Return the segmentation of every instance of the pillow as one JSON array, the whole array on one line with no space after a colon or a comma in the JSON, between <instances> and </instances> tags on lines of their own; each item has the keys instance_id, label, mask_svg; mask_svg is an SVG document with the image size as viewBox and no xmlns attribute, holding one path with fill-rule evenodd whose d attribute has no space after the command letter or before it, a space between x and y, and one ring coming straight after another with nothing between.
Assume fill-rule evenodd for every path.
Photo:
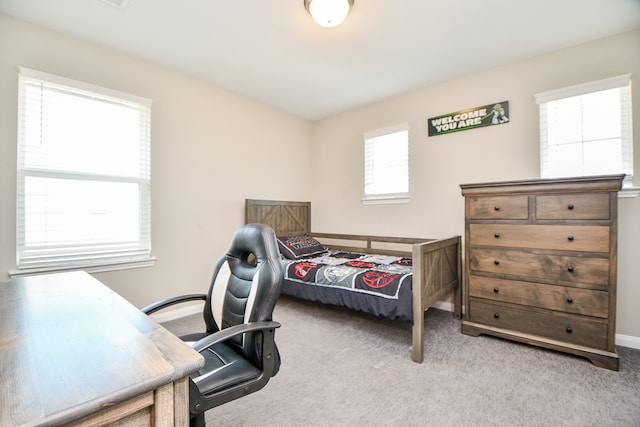
<instances>
[{"instance_id":1,"label":"pillow","mask_svg":"<svg viewBox=\"0 0 640 427\"><path fill-rule=\"evenodd\" d=\"M286 258L294 260L311 256L327 252L329 250L313 237L304 235L305 236L279 237L277 238L280 251Z\"/></svg>"}]
</instances>

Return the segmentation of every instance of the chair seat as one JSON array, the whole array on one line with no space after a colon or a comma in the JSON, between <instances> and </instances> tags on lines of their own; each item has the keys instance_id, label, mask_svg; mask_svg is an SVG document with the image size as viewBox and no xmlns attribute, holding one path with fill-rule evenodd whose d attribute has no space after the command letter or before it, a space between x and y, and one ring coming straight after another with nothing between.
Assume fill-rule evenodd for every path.
<instances>
[{"instance_id":1,"label":"chair seat","mask_svg":"<svg viewBox=\"0 0 640 427\"><path fill-rule=\"evenodd\" d=\"M262 371L250 363L242 356L224 343L218 343L201 353L205 360L205 366L198 371L190 376L198 388L204 394L211 394L227 388L256 378L260 376Z\"/></svg>"}]
</instances>

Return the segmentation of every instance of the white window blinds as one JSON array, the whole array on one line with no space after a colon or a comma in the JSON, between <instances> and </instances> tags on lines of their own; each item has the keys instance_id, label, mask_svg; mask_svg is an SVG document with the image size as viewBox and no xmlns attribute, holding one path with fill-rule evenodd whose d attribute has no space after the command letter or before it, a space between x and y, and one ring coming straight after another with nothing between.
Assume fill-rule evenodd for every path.
<instances>
[{"instance_id":1,"label":"white window blinds","mask_svg":"<svg viewBox=\"0 0 640 427\"><path fill-rule=\"evenodd\" d=\"M621 76L543 93L536 95L536 101L539 105L540 121L540 132L541 176L545 178L626 173L625 181L630 184L633 173L633 156L631 88L630 75Z\"/></svg>"},{"instance_id":2,"label":"white window blinds","mask_svg":"<svg viewBox=\"0 0 640 427\"><path fill-rule=\"evenodd\" d=\"M393 202L406 202L409 198L409 162L408 137L409 129L408 124L402 124L397 126L364 133L365 154L364 201Z\"/></svg>"},{"instance_id":3,"label":"white window blinds","mask_svg":"<svg viewBox=\"0 0 640 427\"><path fill-rule=\"evenodd\" d=\"M17 189L17 264L19 269L62 269L136 262L149 259L151 248L150 195L150 100L27 69L19 68L19 101Z\"/></svg>"}]
</instances>

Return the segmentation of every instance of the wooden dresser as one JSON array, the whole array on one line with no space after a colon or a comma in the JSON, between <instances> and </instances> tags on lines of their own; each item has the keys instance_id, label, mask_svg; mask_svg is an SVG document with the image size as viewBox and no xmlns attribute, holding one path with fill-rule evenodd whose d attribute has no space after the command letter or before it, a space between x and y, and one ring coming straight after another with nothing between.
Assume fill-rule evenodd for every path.
<instances>
[{"instance_id":1,"label":"wooden dresser","mask_svg":"<svg viewBox=\"0 0 640 427\"><path fill-rule=\"evenodd\" d=\"M617 248L617 193L621 188L623 175L534 180L460 185L465 199L465 275L464 300L466 309L462 325L462 332L469 335L487 334L586 357L596 366L618 370L618 360L615 343Z\"/></svg>"}]
</instances>

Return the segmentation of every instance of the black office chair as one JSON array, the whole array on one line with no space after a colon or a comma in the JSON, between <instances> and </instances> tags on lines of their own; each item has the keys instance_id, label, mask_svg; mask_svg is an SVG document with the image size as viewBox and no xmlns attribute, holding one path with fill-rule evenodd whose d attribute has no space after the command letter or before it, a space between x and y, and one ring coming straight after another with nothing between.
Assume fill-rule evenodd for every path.
<instances>
[{"instance_id":1,"label":"black office chair","mask_svg":"<svg viewBox=\"0 0 640 427\"><path fill-rule=\"evenodd\" d=\"M271 319L279 295L284 275L275 235L270 227L260 224L248 224L237 230L227 251L217 262L208 294L195 294L176 297L158 302L142 309L145 313L150 314L167 307L180 303L197 300L205 300L203 314L207 331L179 337L188 343L205 358L205 367L190 376L189 399L191 426L201 427L205 425L205 411L222 404L262 389L280 368L280 356L275 343L275 329L281 325Z\"/></svg>"}]
</instances>

